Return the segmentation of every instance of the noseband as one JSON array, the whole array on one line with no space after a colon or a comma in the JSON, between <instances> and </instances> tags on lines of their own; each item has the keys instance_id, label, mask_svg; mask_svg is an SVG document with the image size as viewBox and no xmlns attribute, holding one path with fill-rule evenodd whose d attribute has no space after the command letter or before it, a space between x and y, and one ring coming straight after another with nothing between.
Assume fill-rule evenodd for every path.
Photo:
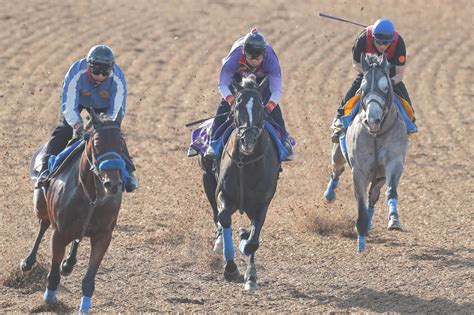
<instances>
[{"instance_id":1,"label":"noseband","mask_svg":"<svg viewBox=\"0 0 474 315\"><path fill-rule=\"evenodd\" d=\"M121 169L126 165L122 157L119 153L111 151L97 156L97 151L92 143L92 152L90 157L85 149L85 153L87 161L90 167L89 169L92 173L94 177L96 198L93 200L86 187L80 174L79 175L80 182L87 199L93 208L100 206L111 197L105 196L103 185L104 187L105 180L101 174L102 171L113 169ZM120 129L120 127L116 125L111 125L107 126L103 126L93 130L93 134L85 141L92 141L94 134L100 130L111 129ZM100 194L97 189L99 185L102 187ZM106 157L115 157L111 159L106 159ZM100 198L99 195L102 195Z\"/></svg>"}]
</instances>

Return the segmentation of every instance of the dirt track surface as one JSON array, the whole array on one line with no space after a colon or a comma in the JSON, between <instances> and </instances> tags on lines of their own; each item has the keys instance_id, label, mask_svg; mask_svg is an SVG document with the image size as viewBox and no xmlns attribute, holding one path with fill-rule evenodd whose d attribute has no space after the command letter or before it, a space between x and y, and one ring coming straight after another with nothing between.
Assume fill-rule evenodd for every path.
<instances>
[{"instance_id":1,"label":"dirt track surface","mask_svg":"<svg viewBox=\"0 0 474 315\"><path fill-rule=\"evenodd\" d=\"M72 276L61 280L56 308L46 308L41 301L50 262L48 231L40 249L37 267L28 275L20 275L18 264L32 246L38 227L32 208L33 185L27 174L30 155L51 134L57 119L62 80L71 63L86 54L91 45L107 42L115 51L128 80L127 114L123 125L131 154L135 157L141 186L135 194L126 194L113 240L97 276L92 312L146 311L290 311L415 312L474 313L473 179L473 76L472 3L468 1L396 1L333 1L323 2L262 0L249 5L228 1L147 1L91 1L0 1L0 135L0 281L0 312L77 311L90 247L86 240L79 249L79 262ZM279 56L284 77L282 106L288 128L297 140L297 160L285 166L263 230L263 242L255 257L261 290L251 295L243 293L243 283L226 283L223 279L223 259L212 252L214 232L210 208L200 184L200 171L196 160L184 156L191 130L183 127L186 122L213 114L219 98L216 86L221 61L235 39L249 31L253 25L258 25ZM329 125L339 101L354 79L350 52L358 27L317 17L321 11L369 24L380 16L390 16L407 43L408 54L405 81L415 106L420 133L411 143L399 191L400 214L404 232L386 231L387 206L381 197L374 219L374 228L365 253L357 255L353 229L356 213L349 171L344 172L336 202L327 206L322 199L330 168ZM233 227L247 226L247 219L235 213ZM236 253L241 272L245 271L246 260Z\"/></svg>"}]
</instances>

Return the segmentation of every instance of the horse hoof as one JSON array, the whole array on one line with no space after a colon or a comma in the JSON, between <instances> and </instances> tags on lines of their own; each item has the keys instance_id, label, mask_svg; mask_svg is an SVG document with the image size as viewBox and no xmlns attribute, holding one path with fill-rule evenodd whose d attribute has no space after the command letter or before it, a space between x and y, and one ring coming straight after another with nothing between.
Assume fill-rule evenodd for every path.
<instances>
[{"instance_id":1,"label":"horse hoof","mask_svg":"<svg viewBox=\"0 0 474 315\"><path fill-rule=\"evenodd\" d=\"M392 217L391 217L388 224L388 230L394 230L401 231L402 229L402 227L398 218Z\"/></svg>"},{"instance_id":2,"label":"horse hoof","mask_svg":"<svg viewBox=\"0 0 474 315\"><path fill-rule=\"evenodd\" d=\"M244 290L247 292L253 292L259 289L259 287L257 283L250 280L249 280L245 283L244 288Z\"/></svg>"},{"instance_id":3,"label":"horse hoof","mask_svg":"<svg viewBox=\"0 0 474 315\"><path fill-rule=\"evenodd\" d=\"M68 261L63 261L61 265L61 267L60 272L62 276L68 276L72 273L74 265L70 265L66 262Z\"/></svg>"},{"instance_id":4,"label":"horse hoof","mask_svg":"<svg viewBox=\"0 0 474 315\"><path fill-rule=\"evenodd\" d=\"M224 277L227 281L234 282L238 281L240 278L240 273L239 269L235 263L234 264L234 270L228 271L227 272L227 267L224 271Z\"/></svg>"},{"instance_id":5,"label":"horse hoof","mask_svg":"<svg viewBox=\"0 0 474 315\"><path fill-rule=\"evenodd\" d=\"M23 259L20 263L20 268L22 272L25 272L30 271L36 262L37 261L29 262L28 263L28 259Z\"/></svg>"},{"instance_id":6,"label":"horse hoof","mask_svg":"<svg viewBox=\"0 0 474 315\"><path fill-rule=\"evenodd\" d=\"M57 303L56 294L56 290L46 289L46 290L43 297L44 302L49 305L52 305Z\"/></svg>"},{"instance_id":7,"label":"horse hoof","mask_svg":"<svg viewBox=\"0 0 474 315\"><path fill-rule=\"evenodd\" d=\"M331 203L335 201L336 199L336 194L334 190L326 190L324 194L324 199L327 203Z\"/></svg>"}]
</instances>

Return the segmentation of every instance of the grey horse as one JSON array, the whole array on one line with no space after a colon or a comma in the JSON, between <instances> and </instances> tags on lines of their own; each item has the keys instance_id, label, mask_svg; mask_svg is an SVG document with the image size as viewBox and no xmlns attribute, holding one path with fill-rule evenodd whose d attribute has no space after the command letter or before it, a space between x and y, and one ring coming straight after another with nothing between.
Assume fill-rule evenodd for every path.
<instances>
[{"instance_id":1,"label":"grey horse","mask_svg":"<svg viewBox=\"0 0 474 315\"><path fill-rule=\"evenodd\" d=\"M345 137L347 150L345 155L341 149L341 142L333 145L332 154L332 173L324 197L329 203L336 199L335 191L347 160L352 170L354 191L358 209L356 228L358 235L358 252L364 251L366 236L371 227L371 222L375 209L375 205L379 198L382 186L387 183L386 193L389 211L388 218L388 230L401 230L398 214L398 202L397 189L402 173L408 146L408 142L405 124L401 114L393 100L394 94L389 76L389 64L384 54L380 59L376 56L363 54L361 60L364 75L361 85L361 103L359 111L351 125L347 129ZM367 196L367 189L370 182L370 188Z\"/></svg>"}]
</instances>

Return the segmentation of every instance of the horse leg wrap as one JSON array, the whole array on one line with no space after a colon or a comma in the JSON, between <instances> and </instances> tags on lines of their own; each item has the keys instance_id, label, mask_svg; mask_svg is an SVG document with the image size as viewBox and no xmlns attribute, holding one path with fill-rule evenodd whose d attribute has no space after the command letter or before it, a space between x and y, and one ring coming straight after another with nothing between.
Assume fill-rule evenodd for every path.
<instances>
[{"instance_id":1,"label":"horse leg wrap","mask_svg":"<svg viewBox=\"0 0 474 315\"><path fill-rule=\"evenodd\" d=\"M366 236L360 235L358 235L358 252L360 253L364 251L365 250L366 242Z\"/></svg>"},{"instance_id":2,"label":"horse leg wrap","mask_svg":"<svg viewBox=\"0 0 474 315\"><path fill-rule=\"evenodd\" d=\"M371 207L368 207L368 230L370 230L372 225L372 219L375 212L375 208Z\"/></svg>"},{"instance_id":3,"label":"horse leg wrap","mask_svg":"<svg viewBox=\"0 0 474 315\"><path fill-rule=\"evenodd\" d=\"M339 181L339 179L336 180L331 176L326 190L324 194L325 199L328 201L334 201L336 198L335 189L337 188Z\"/></svg>"},{"instance_id":4,"label":"horse leg wrap","mask_svg":"<svg viewBox=\"0 0 474 315\"><path fill-rule=\"evenodd\" d=\"M397 219L398 217L398 202L396 198L391 198L388 200L389 212L389 219L391 216L395 216Z\"/></svg>"},{"instance_id":5,"label":"horse leg wrap","mask_svg":"<svg viewBox=\"0 0 474 315\"><path fill-rule=\"evenodd\" d=\"M47 304L55 304L57 300L56 299L56 294L57 290L54 290L47 288L45 291L43 298L44 302Z\"/></svg>"},{"instance_id":6,"label":"horse leg wrap","mask_svg":"<svg viewBox=\"0 0 474 315\"><path fill-rule=\"evenodd\" d=\"M234 260L234 254L235 256L232 235L232 227L227 227L229 228L223 228L222 233L223 231L223 237L224 241L223 246L224 257L225 261Z\"/></svg>"},{"instance_id":7,"label":"horse leg wrap","mask_svg":"<svg viewBox=\"0 0 474 315\"><path fill-rule=\"evenodd\" d=\"M86 313L90 311L89 310L91 305L91 297L84 296L81 298L81 302L79 311L82 312Z\"/></svg>"}]
</instances>

